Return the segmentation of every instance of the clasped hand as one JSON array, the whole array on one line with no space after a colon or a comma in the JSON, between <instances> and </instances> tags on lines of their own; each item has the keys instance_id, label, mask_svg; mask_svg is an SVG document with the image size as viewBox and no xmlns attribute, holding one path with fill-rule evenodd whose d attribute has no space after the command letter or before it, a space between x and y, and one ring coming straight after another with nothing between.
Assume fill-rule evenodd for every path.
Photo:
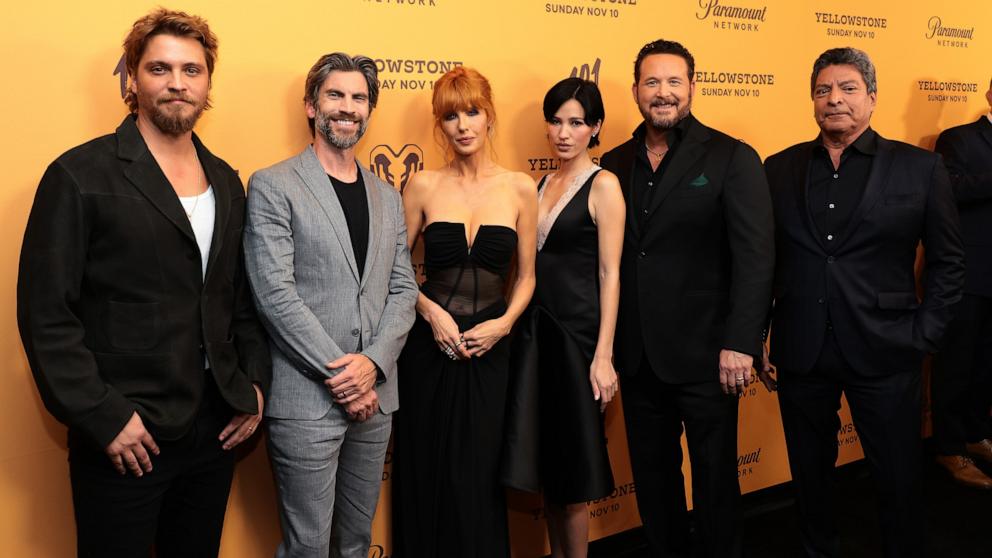
<instances>
[{"instance_id":1,"label":"clasped hand","mask_svg":"<svg viewBox=\"0 0 992 558\"><path fill-rule=\"evenodd\" d=\"M362 422L373 416L378 409L378 399L373 387L375 383L377 372L377 368L374 362L365 355L358 353L349 353L327 364L326 367L331 370L341 369L336 375L323 382L336 403L342 405L351 420Z\"/></svg>"}]
</instances>

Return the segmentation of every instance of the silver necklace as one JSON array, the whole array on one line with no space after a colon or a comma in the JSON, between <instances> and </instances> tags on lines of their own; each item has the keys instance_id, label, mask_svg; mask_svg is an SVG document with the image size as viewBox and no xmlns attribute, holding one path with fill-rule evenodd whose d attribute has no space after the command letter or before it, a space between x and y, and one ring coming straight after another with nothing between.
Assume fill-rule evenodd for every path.
<instances>
[{"instance_id":1,"label":"silver necklace","mask_svg":"<svg viewBox=\"0 0 992 558\"><path fill-rule=\"evenodd\" d=\"M189 220L191 220L198 206L199 201L201 196L206 193L205 191L199 195L195 196L194 203L192 209L186 212L185 205L183 205L184 212L187 216ZM196 158L197 166L202 169L198 156L198 155L194 150L194 157ZM202 185L202 182L199 183Z\"/></svg>"}]
</instances>

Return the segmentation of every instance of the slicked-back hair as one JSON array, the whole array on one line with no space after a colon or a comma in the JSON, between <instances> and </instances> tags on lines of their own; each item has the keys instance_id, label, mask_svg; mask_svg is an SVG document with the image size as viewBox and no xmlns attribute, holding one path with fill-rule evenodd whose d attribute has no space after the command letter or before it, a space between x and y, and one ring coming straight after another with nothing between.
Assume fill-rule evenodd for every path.
<instances>
[{"instance_id":1,"label":"slicked-back hair","mask_svg":"<svg viewBox=\"0 0 992 558\"><path fill-rule=\"evenodd\" d=\"M824 51L814 62L811 77L811 86L810 90L811 98L816 87L816 83L819 73L828 66L835 65L849 65L855 67L861 75L869 94L877 92L877 85L876 70L867 53L852 47L840 47Z\"/></svg>"},{"instance_id":2,"label":"slicked-back hair","mask_svg":"<svg viewBox=\"0 0 992 558\"><path fill-rule=\"evenodd\" d=\"M690 82L694 81L694 59L691 53L680 43L663 39L659 39L644 45L638 53L634 63L634 84L639 83L641 62L648 56L656 54L669 54L676 55L684 59L688 68L688 79Z\"/></svg>"},{"instance_id":3,"label":"slicked-back hair","mask_svg":"<svg viewBox=\"0 0 992 558\"><path fill-rule=\"evenodd\" d=\"M605 120L605 110L598 86L594 82L575 77L571 77L560 81L551 88L544 97L543 106L543 114L546 122L550 122L562 105L569 100L575 99L582 107L584 112L583 120L587 126L593 127ZM593 148L599 144L599 133L590 137L588 147Z\"/></svg>"},{"instance_id":4,"label":"slicked-back hair","mask_svg":"<svg viewBox=\"0 0 992 558\"><path fill-rule=\"evenodd\" d=\"M368 97L370 112L374 109L378 101L379 89L378 71L375 63L371 58L361 55L351 56L342 52L333 52L322 56L311 68L308 73L305 85L304 103L317 108L320 90L327 77L334 71L353 72L359 72L364 76L368 90ZM315 133L315 124L313 118L308 118L308 124L312 135Z\"/></svg>"},{"instance_id":5,"label":"slicked-back hair","mask_svg":"<svg viewBox=\"0 0 992 558\"><path fill-rule=\"evenodd\" d=\"M206 20L200 17L183 12L159 8L135 21L130 31L123 41L123 45L126 71L133 80L137 74L137 68L151 38L157 35L168 35L196 40L203 46L209 79L212 75L217 57L218 43L217 37L212 33ZM128 88L124 100L132 114L138 111L137 96ZM205 106L210 107L209 98Z\"/></svg>"}]
</instances>

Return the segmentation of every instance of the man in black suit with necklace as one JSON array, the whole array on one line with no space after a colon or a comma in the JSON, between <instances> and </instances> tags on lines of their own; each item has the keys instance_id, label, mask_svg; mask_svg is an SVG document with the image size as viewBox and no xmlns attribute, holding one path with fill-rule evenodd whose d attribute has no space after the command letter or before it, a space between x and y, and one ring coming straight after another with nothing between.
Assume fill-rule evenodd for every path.
<instances>
[{"instance_id":1,"label":"man in black suit with necklace","mask_svg":"<svg viewBox=\"0 0 992 558\"><path fill-rule=\"evenodd\" d=\"M771 360L777 367L777 388L793 480L797 493L804 556L811 558L837 557L842 553L835 525L832 475L838 454L837 439L841 393L845 394L877 488L885 556L904 558L924 555L924 519L921 501L920 377L923 353L936 351L950 321L952 307L960 298L964 275L964 260L954 196L939 155L880 136L868 125L876 103L876 72L867 54L851 47L826 50L814 63L810 84L814 115L821 132L816 139L796 145L768 158L765 164L775 211L776 261L773 320L771 326ZM917 247L922 240L926 255L922 301L917 298L914 269ZM760 373L770 390L775 387L767 358Z\"/></svg>"},{"instance_id":2,"label":"man in black suit with necklace","mask_svg":"<svg viewBox=\"0 0 992 558\"><path fill-rule=\"evenodd\" d=\"M241 242L246 196L237 173L208 150L191 130L207 106L218 41L203 18L160 8L135 22L123 45L130 82L125 100L131 112L114 132L67 151L48 167L38 188L23 241L17 289L17 325L45 408L68 427L69 469L76 523L77 549L80 557L149 557L153 546L158 558L217 556L234 465L233 448L256 432L271 376L271 361L265 334L256 318L243 265Z\"/></svg>"},{"instance_id":3,"label":"man in black suit with necklace","mask_svg":"<svg viewBox=\"0 0 992 558\"><path fill-rule=\"evenodd\" d=\"M628 211L621 267L621 292L615 344L615 365L620 375L624 413L639 511L653 556L727 558L740 557L740 496L737 478L737 434L738 398L750 382L753 358L761 353L763 325L770 296L774 259L773 222L767 184L757 153L746 144L700 123L690 112L695 83L693 56L681 44L660 39L644 46L636 57L632 93L645 120L628 141L602 156L602 166L619 176ZM682 471L681 434L685 428L691 465L696 540L692 542Z\"/></svg>"},{"instance_id":4,"label":"man in black suit with necklace","mask_svg":"<svg viewBox=\"0 0 992 558\"><path fill-rule=\"evenodd\" d=\"M949 328L944 349L935 356L931 381L933 442L938 461L958 483L985 490L992 489L992 479L974 464L973 458L992 465L992 420L989 415L992 404L992 112L981 115L977 121L945 130L937 139L935 150L944 157L958 205L967 264L964 295L955 309L955 317ZM992 109L992 80L985 97Z\"/></svg>"}]
</instances>

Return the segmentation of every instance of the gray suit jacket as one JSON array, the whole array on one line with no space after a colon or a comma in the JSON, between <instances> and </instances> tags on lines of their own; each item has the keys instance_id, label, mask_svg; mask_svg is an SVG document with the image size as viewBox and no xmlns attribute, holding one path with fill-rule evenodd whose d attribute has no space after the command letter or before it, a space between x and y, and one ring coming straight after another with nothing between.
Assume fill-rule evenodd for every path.
<instances>
[{"instance_id":1,"label":"gray suit jacket","mask_svg":"<svg viewBox=\"0 0 992 558\"><path fill-rule=\"evenodd\" d=\"M359 275L342 207L311 145L296 156L255 173L249 182L244 240L246 267L259 313L273 343L273 381L264 411L268 417L313 420L324 416L334 401L322 382L339 371L326 369L326 364L362 346L361 352L377 364L381 372L375 388L382 412L391 413L398 408L396 361L414 319L418 289L410 260L404 216L400 194L359 165L366 186L369 211L369 243L363 277Z\"/></svg>"}]
</instances>

